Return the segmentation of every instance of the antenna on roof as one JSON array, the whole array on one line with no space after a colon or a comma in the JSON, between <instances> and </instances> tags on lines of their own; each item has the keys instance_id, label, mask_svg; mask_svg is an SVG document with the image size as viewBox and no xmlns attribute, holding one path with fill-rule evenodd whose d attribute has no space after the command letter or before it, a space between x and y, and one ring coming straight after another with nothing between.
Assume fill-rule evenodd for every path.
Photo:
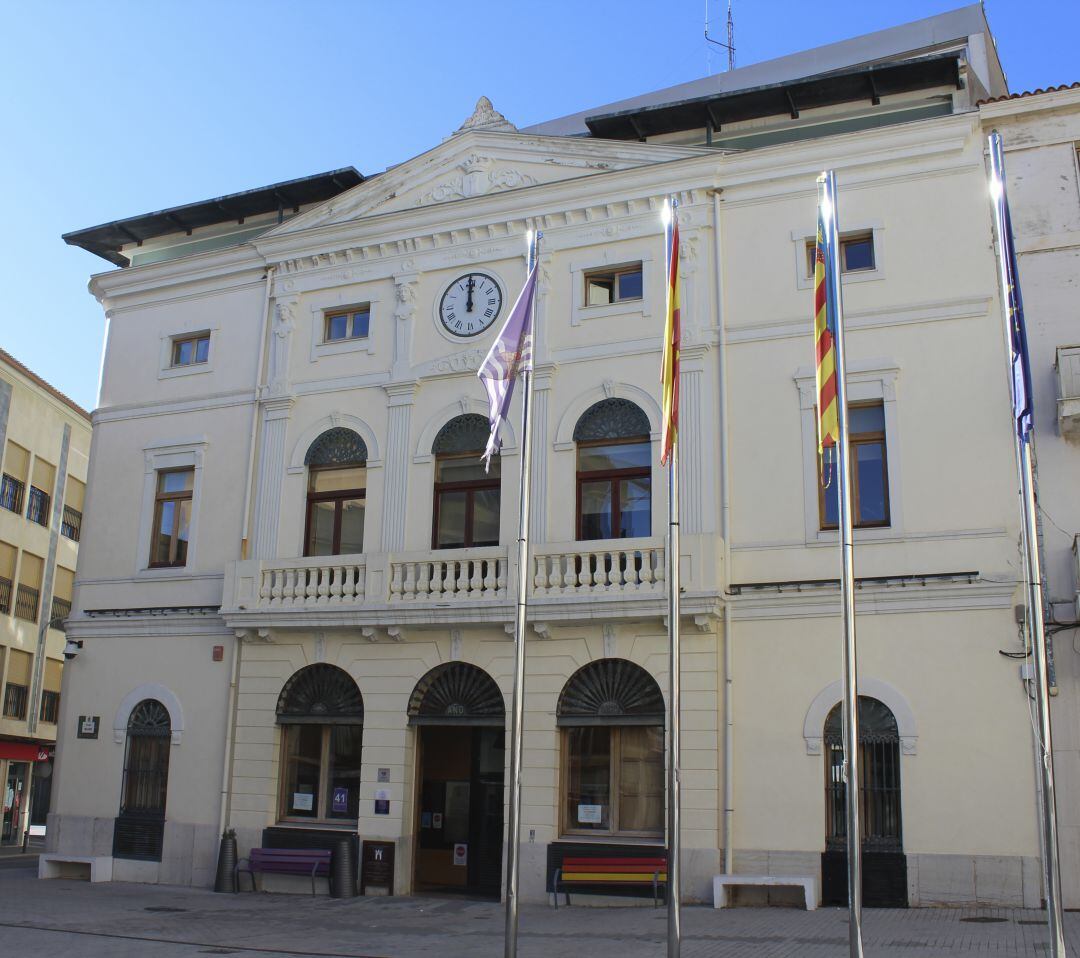
<instances>
[{"instance_id":1,"label":"antenna on roof","mask_svg":"<svg viewBox=\"0 0 1080 958\"><path fill-rule=\"evenodd\" d=\"M713 39L709 34L709 9L708 0L705 1L705 29L704 33L706 41L720 47L727 49L728 53L728 71L733 70L735 66L735 56L733 6L732 0L728 0L727 19L726 23L727 39L726 43Z\"/></svg>"}]
</instances>

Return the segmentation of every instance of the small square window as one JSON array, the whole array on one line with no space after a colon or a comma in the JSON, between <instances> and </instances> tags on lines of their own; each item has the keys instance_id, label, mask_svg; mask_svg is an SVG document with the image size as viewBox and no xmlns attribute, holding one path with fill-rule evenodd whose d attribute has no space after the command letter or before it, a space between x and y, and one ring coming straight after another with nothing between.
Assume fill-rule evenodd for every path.
<instances>
[{"instance_id":1,"label":"small square window","mask_svg":"<svg viewBox=\"0 0 1080 958\"><path fill-rule=\"evenodd\" d=\"M609 269L592 271L585 274L585 306L609 305L618 302L642 299L643 293L642 266L640 262L625 266Z\"/></svg>"},{"instance_id":2,"label":"small square window","mask_svg":"<svg viewBox=\"0 0 1080 958\"><path fill-rule=\"evenodd\" d=\"M172 367L205 364L209 359L210 333L202 333L197 335L173 340L172 361Z\"/></svg>"},{"instance_id":3,"label":"small square window","mask_svg":"<svg viewBox=\"0 0 1080 958\"><path fill-rule=\"evenodd\" d=\"M324 342L334 342L367 338L369 334L370 314L370 305L364 305L346 310L325 314Z\"/></svg>"},{"instance_id":4,"label":"small square window","mask_svg":"<svg viewBox=\"0 0 1080 958\"><path fill-rule=\"evenodd\" d=\"M840 235L840 257L842 273L874 270L876 266L874 251L873 232L866 232ZM815 261L816 247L815 241L807 240L806 245L807 267L807 275L813 278Z\"/></svg>"}]
</instances>

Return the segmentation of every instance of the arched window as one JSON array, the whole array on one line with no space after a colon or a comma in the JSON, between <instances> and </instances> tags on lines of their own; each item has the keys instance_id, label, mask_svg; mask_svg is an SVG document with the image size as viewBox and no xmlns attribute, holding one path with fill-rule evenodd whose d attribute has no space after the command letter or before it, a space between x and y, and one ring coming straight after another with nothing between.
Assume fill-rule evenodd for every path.
<instances>
[{"instance_id":1,"label":"arched window","mask_svg":"<svg viewBox=\"0 0 1080 958\"><path fill-rule=\"evenodd\" d=\"M574 430L574 439L577 445L577 536L579 540L645 537L651 536L651 450L649 421L644 412L628 399L610 398L593 404L581 417Z\"/></svg>"},{"instance_id":2,"label":"arched window","mask_svg":"<svg viewBox=\"0 0 1080 958\"><path fill-rule=\"evenodd\" d=\"M308 488L304 554L308 556L355 554L362 552L366 498L366 464L368 453L364 440L353 430L336 426L324 432L313 442L305 457L305 464L308 468Z\"/></svg>"},{"instance_id":3,"label":"arched window","mask_svg":"<svg viewBox=\"0 0 1080 958\"><path fill-rule=\"evenodd\" d=\"M643 668L623 659L599 659L577 670L564 687L557 706L557 724L563 729L563 834L663 835L664 793L664 701L656 681Z\"/></svg>"},{"instance_id":4,"label":"arched window","mask_svg":"<svg viewBox=\"0 0 1080 958\"><path fill-rule=\"evenodd\" d=\"M498 545L499 537L501 456L492 456L489 472L485 473L480 457L486 445L490 431L488 420L479 414L465 414L452 419L444 425L435 438L432 449L436 462L433 517L433 548L459 548Z\"/></svg>"},{"instance_id":5,"label":"arched window","mask_svg":"<svg viewBox=\"0 0 1080 958\"><path fill-rule=\"evenodd\" d=\"M164 705L155 699L145 699L135 706L128 719L120 811L114 827L114 857L161 861L166 805L171 738L171 723L169 714Z\"/></svg>"},{"instance_id":6,"label":"arched window","mask_svg":"<svg viewBox=\"0 0 1080 958\"><path fill-rule=\"evenodd\" d=\"M878 699L860 696L858 702L859 735L860 815L864 848L878 851L898 851L902 848L900 772L900 739L896 720L891 710ZM829 849L846 849L846 785L843 774L844 757L842 723L843 714L842 703L837 703L827 717L823 732L826 776L826 842Z\"/></svg>"},{"instance_id":7,"label":"arched window","mask_svg":"<svg viewBox=\"0 0 1080 958\"><path fill-rule=\"evenodd\" d=\"M455 661L436 666L423 676L412 693L407 710L409 725L435 724L440 725L487 725L503 727L505 719L505 705L502 693L490 675L479 667L463 662Z\"/></svg>"},{"instance_id":8,"label":"arched window","mask_svg":"<svg viewBox=\"0 0 1080 958\"><path fill-rule=\"evenodd\" d=\"M360 690L347 672L333 665L321 663L300 669L286 682L279 697L276 712L277 723L282 726L283 751L280 808L280 817L285 820L338 822L358 819L364 706Z\"/></svg>"}]
</instances>

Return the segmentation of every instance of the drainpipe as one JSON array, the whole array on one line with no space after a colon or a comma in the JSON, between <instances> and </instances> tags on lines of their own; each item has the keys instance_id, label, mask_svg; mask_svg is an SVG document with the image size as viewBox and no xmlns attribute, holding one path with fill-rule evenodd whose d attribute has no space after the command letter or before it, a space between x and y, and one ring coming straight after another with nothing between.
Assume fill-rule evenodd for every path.
<instances>
[{"instance_id":1,"label":"drainpipe","mask_svg":"<svg viewBox=\"0 0 1080 958\"><path fill-rule=\"evenodd\" d=\"M260 402L267 333L270 322L270 303L274 272L274 266L268 266L266 270L263 315L263 322L261 326L255 382L255 389L251 422L249 433L249 453L246 474L244 503L242 517L241 559L248 559L250 510Z\"/></svg>"},{"instance_id":2,"label":"drainpipe","mask_svg":"<svg viewBox=\"0 0 1080 958\"><path fill-rule=\"evenodd\" d=\"M723 264L720 213L720 189L712 191L713 200L714 266L716 309L718 332L720 463L721 486L721 533L723 544L724 582L731 582L730 509L730 468L727 387L727 362L726 333L723 315ZM725 589L725 604L723 621L724 691L724 728L723 735L724 769L723 816L724 870L726 874L733 874L734 808L733 754L734 730L733 687L733 660L731 614L733 596Z\"/></svg>"},{"instance_id":3,"label":"drainpipe","mask_svg":"<svg viewBox=\"0 0 1080 958\"><path fill-rule=\"evenodd\" d=\"M242 654L243 638L236 636L234 653L230 679L227 708L225 745L223 767L222 788L220 806L219 837L228 825L231 809L231 782L233 767L233 739L235 732L238 704L237 687Z\"/></svg>"}]
</instances>

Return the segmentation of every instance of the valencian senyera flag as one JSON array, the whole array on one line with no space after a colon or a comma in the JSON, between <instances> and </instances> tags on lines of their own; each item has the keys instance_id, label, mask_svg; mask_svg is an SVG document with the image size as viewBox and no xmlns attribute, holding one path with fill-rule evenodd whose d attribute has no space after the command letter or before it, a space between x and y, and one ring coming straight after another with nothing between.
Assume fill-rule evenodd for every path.
<instances>
[{"instance_id":1,"label":"valencian senyera flag","mask_svg":"<svg viewBox=\"0 0 1080 958\"><path fill-rule=\"evenodd\" d=\"M482 459L486 468L490 466L490 458L501 449L500 424L507 419L512 398L514 384L520 372L532 369L532 309L535 292L537 270L534 264L514 306L479 370L478 374L488 397L491 432Z\"/></svg>"},{"instance_id":2,"label":"valencian senyera flag","mask_svg":"<svg viewBox=\"0 0 1080 958\"><path fill-rule=\"evenodd\" d=\"M678 434L681 325L678 270L680 245L677 209L673 204L671 211L671 219L667 239L667 262L666 317L663 346L661 375L662 391L662 417L661 464L666 466L673 452Z\"/></svg>"},{"instance_id":3,"label":"valencian senyera flag","mask_svg":"<svg viewBox=\"0 0 1080 958\"><path fill-rule=\"evenodd\" d=\"M824 465L827 450L834 448L839 440L839 426L837 404L837 386L835 340L836 311L829 288L827 269L832 267L826 249L824 216L819 203L816 243L814 259L814 320L816 387L818 418L818 447L821 460Z\"/></svg>"},{"instance_id":4,"label":"valencian senyera flag","mask_svg":"<svg viewBox=\"0 0 1080 958\"><path fill-rule=\"evenodd\" d=\"M1007 196L1002 179L1001 187L994 194L1001 234L999 238L1007 288L1008 327L1009 331L1013 409L1016 429L1021 442L1029 441L1033 423L1033 409L1030 366L1022 299L1020 287L1017 260Z\"/></svg>"}]
</instances>

